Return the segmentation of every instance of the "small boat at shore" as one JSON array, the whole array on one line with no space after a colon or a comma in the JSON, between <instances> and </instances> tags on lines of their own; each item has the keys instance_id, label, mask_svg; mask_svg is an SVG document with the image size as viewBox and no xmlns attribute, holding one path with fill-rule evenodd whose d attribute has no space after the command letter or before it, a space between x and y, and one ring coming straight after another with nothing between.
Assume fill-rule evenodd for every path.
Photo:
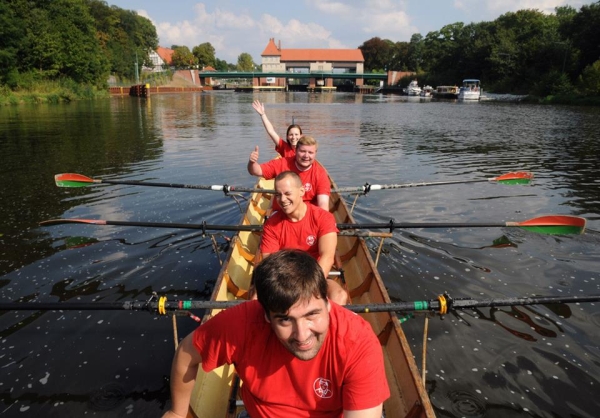
<instances>
[{"instance_id":1,"label":"small boat at shore","mask_svg":"<svg viewBox=\"0 0 600 418\"><path fill-rule=\"evenodd\" d=\"M406 93L410 96L419 96L421 92L422 89L418 86L418 83L416 79L410 82L406 89Z\"/></svg>"},{"instance_id":2,"label":"small boat at shore","mask_svg":"<svg viewBox=\"0 0 600 418\"><path fill-rule=\"evenodd\" d=\"M381 343L391 397L383 404L386 418L403 417L435 417L433 409L408 343L395 311L360 314L370 323ZM390 298L367 246L361 234L348 232L339 233L337 249L342 265L337 267L343 272L339 279L348 290L352 304L390 303ZM226 365L207 373L199 369L190 403L189 417L226 417L235 418L244 408L238 392L240 382L233 365ZM231 240L230 247L216 282L211 300L222 301L247 299L255 256L259 251L260 233L240 231ZM250 197L247 208L241 219L240 225L262 225L270 207L273 195L268 193L254 192ZM337 187L330 177L332 192L330 199L330 211L334 214L337 223L355 223L343 197L334 191ZM256 188L270 190L274 188L273 181L260 178ZM219 310L212 310L204 315L203 322L217 314ZM384 237L389 234L372 234Z\"/></svg>"},{"instance_id":3,"label":"small boat at shore","mask_svg":"<svg viewBox=\"0 0 600 418\"><path fill-rule=\"evenodd\" d=\"M434 90L432 86L427 85L423 87L420 93L420 97L425 98L431 97L433 93Z\"/></svg>"},{"instance_id":4,"label":"small boat at shore","mask_svg":"<svg viewBox=\"0 0 600 418\"><path fill-rule=\"evenodd\" d=\"M458 100L480 100L481 95L480 80L476 79L463 79L463 85L460 89L458 96Z\"/></svg>"},{"instance_id":5,"label":"small boat at shore","mask_svg":"<svg viewBox=\"0 0 600 418\"><path fill-rule=\"evenodd\" d=\"M459 90L458 86L454 85L456 86L437 86L435 90L432 92L433 96L433 97L441 99L456 99L458 96Z\"/></svg>"}]
</instances>

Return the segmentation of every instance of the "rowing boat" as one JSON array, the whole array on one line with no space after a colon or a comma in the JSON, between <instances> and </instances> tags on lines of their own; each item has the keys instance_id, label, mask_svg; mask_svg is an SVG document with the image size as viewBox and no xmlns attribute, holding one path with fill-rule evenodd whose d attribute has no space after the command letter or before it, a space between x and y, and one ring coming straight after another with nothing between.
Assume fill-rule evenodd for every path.
<instances>
[{"instance_id":1,"label":"rowing boat","mask_svg":"<svg viewBox=\"0 0 600 418\"><path fill-rule=\"evenodd\" d=\"M371 324L382 345L386 371L391 396L384 404L385 417L435 417L433 410L408 343L397 316L393 311L361 314ZM360 234L350 235L339 234L337 252L342 264L340 269L343 273L344 286L348 289L353 304L390 303L390 299L367 246ZM207 416L212 417L236 417L244 409L238 394L240 382L232 365L225 365L206 374L200 366L191 399L189 417ZM212 300L222 301L247 298L255 256L258 252L260 236L255 232L240 231L232 239L212 294ZM256 192L251 194L246 211L239 224L246 225L262 224L271 204L272 194ZM355 223L344 199L337 193L332 193L330 200L330 211L334 214L337 223ZM274 188L273 181L260 178L255 188L269 190ZM203 322L217 314L219 310L212 310L204 315ZM332 190L337 190L335 183L330 178Z\"/></svg>"}]
</instances>

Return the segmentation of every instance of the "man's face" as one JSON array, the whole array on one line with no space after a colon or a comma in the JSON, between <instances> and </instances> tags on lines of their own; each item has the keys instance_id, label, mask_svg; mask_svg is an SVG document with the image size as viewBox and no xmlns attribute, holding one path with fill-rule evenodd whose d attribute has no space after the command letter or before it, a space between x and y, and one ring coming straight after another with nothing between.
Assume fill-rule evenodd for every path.
<instances>
[{"instance_id":1,"label":"man's face","mask_svg":"<svg viewBox=\"0 0 600 418\"><path fill-rule=\"evenodd\" d=\"M268 320L271 324L273 330L280 341L294 356L301 360L310 360L317 355L326 337L329 325L329 314L330 306L326 299L317 298L313 296L309 301L300 301L295 304L285 313L278 313L270 312Z\"/></svg>"},{"instance_id":2,"label":"man's face","mask_svg":"<svg viewBox=\"0 0 600 418\"><path fill-rule=\"evenodd\" d=\"M302 201L305 192L303 187L297 185L293 178L288 176L276 182L275 187L275 198L281 209L288 216L296 210Z\"/></svg>"},{"instance_id":3,"label":"man's face","mask_svg":"<svg viewBox=\"0 0 600 418\"><path fill-rule=\"evenodd\" d=\"M297 166L301 169L308 169L313 163L316 157L317 149L316 145L299 145L296 150L296 162Z\"/></svg>"}]
</instances>

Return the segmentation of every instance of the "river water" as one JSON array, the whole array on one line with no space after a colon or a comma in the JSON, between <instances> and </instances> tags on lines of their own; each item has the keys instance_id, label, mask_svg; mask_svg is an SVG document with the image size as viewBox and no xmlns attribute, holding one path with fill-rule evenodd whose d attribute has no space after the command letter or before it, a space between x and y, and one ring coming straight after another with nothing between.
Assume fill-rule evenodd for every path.
<instances>
[{"instance_id":1,"label":"river water","mask_svg":"<svg viewBox=\"0 0 600 418\"><path fill-rule=\"evenodd\" d=\"M397 96L340 94L208 92L152 96L149 100L119 97L93 102L0 108L0 243L0 302L93 302L147 300L154 291L174 299L208 299L229 234L214 234L220 253L214 251L210 237L193 230L81 225L39 226L39 222L55 218L80 218L130 221L237 224L244 201L211 191L106 184L68 190L54 186L54 174L74 172L95 178L197 184L225 184L250 187L255 181L246 172L247 155L259 144L262 162L276 155L250 102L257 98L267 103L267 114L281 135L292 120L320 142L318 157L340 187L490 178L510 171L527 170L536 174L532 184L511 186L487 182L374 191L358 198L355 213L358 222L491 222L520 221L547 214L577 215L589 219L584 235L544 235L513 228L398 229L386 243L378 267L393 299L405 301L431 299L446 291L453 297L489 298L539 295L543 296L600 295L600 109L533 105L492 101L473 103L423 101ZM426 385L438 417L558 416L595 417L600 409L600 312L598 303L473 309L430 318L426 340ZM175 343L172 320L145 312L85 311L0 311L0 416L80 417L159 416L169 400L168 376ZM419 368L423 360L423 314L403 324ZM179 338L192 330L197 324L181 316L176 322ZM367 241L374 252L379 242Z\"/></svg>"}]
</instances>

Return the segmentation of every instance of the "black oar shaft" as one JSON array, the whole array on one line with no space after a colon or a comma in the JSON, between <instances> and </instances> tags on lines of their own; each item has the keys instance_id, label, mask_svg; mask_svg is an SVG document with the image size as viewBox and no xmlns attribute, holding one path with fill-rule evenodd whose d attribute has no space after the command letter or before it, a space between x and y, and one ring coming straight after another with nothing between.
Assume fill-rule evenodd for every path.
<instances>
[{"instance_id":1,"label":"black oar shaft","mask_svg":"<svg viewBox=\"0 0 600 418\"><path fill-rule=\"evenodd\" d=\"M196 185L173 183L152 182L128 180L119 181L113 180L98 180L94 183L102 183L118 185L129 185L144 186L159 187L176 188L193 189L208 190L228 192L258 192L272 193L276 192L273 190L239 187L226 185Z\"/></svg>"},{"instance_id":2,"label":"black oar shaft","mask_svg":"<svg viewBox=\"0 0 600 418\"><path fill-rule=\"evenodd\" d=\"M503 227L507 226L507 223L491 223L487 222L483 223L419 223L393 222L391 221L386 223L372 223L350 224L337 224L338 229L342 230L353 229L390 229L391 232L395 229L410 228L451 228L474 227L474 228L481 227Z\"/></svg>"},{"instance_id":3,"label":"black oar shaft","mask_svg":"<svg viewBox=\"0 0 600 418\"><path fill-rule=\"evenodd\" d=\"M490 179L478 179L476 180L463 180L451 181L429 182L412 183L400 184L388 184L380 185L376 184L372 185L368 183L363 186L355 187L345 187L339 188L333 191L340 193L355 192L364 192L365 194L373 190L397 189L404 188L410 188L428 186L446 185L455 184L469 183L486 182L490 182Z\"/></svg>"},{"instance_id":4,"label":"black oar shaft","mask_svg":"<svg viewBox=\"0 0 600 418\"><path fill-rule=\"evenodd\" d=\"M151 222L140 222L118 221L110 221L106 220L105 225L126 226L153 227L160 228L192 229L204 230L206 231L210 230L235 231L262 231L262 225L213 225L204 223L200 224L163 223Z\"/></svg>"},{"instance_id":5,"label":"black oar shaft","mask_svg":"<svg viewBox=\"0 0 600 418\"><path fill-rule=\"evenodd\" d=\"M472 299L453 299L446 294L437 299L420 301L371 304L345 305L347 309L358 313L381 312L440 311L443 304L446 306L446 310L504 306L516 306L542 304L573 303L584 303L600 301L600 295L576 296L543 296L499 298L478 300ZM190 301L163 301L162 303L153 301L101 302L93 302L89 303L81 302L74 303L68 302L21 302L0 303L0 310L130 310L140 310L152 312L159 312L159 306L167 311L202 309L226 309L243 302L242 300L228 301Z\"/></svg>"}]
</instances>

